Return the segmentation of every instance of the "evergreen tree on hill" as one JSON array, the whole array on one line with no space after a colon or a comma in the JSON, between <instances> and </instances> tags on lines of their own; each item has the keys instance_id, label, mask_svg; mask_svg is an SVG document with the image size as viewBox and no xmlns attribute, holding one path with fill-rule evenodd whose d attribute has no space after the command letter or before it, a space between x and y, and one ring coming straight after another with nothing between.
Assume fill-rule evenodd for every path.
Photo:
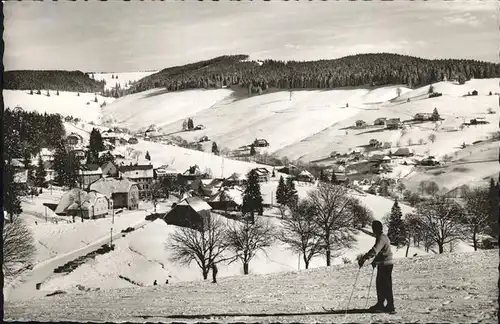
<instances>
[{"instance_id":1,"label":"evergreen tree on hill","mask_svg":"<svg viewBox=\"0 0 500 324\"><path fill-rule=\"evenodd\" d=\"M391 209L387 234L392 245L398 246L398 247L402 246L406 244L406 237L405 232L404 223L402 219L402 212L397 200L396 199Z\"/></svg>"},{"instance_id":2,"label":"evergreen tree on hill","mask_svg":"<svg viewBox=\"0 0 500 324\"><path fill-rule=\"evenodd\" d=\"M3 173L3 210L5 210L9 216L11 222L14 221L14 216L19 215L22 211L20 198L21 194L19 186L14 182L14 167L9 163L4 164Z\"/></svg>"},{"instance_id":3,"label":"evergreen tree on hill","mask_svg":"<svg viewBox=\"0 0 500 324\"><path fill-rule=\"evenodd\" d=\"M219 155L219 152L216 142L213 142L212 145L212 153L216 155Z\"/></svg>"},{"instance_id":4,"label":"evergreen tree on hill","mask_svg":"<svg viewBox=\"0 0 500 324\"><path fill-rule=\"evenodd\" d=\"M338 184L338 180L336 176L336 174L334 170L332 170L332 174L331 181L332 184Z\"/></svg>"},{"instance_id":5,"label":"evergreen tree on hill","mask_svg":"<svg viewBox=\"0 0 500 324\"><path fill-rule=\"evenodd\" d=\"M62 143L56 149L54 155L54 170L56 174L55 180L59 185L68 187L73 188L77 186L78 182L80 166L80 162L73 152L69 152Z\"/></svg>"},{"instance_id":6,"label":"evergreen tree on hill","mask_svg":"<svg viewBox=\"0 0 500 324\"><path fill-rule=\"evenodd\" d=\"M263 200L262 195L260 189L260 185L258 181L258 175L255 168L248 173L247 179L248 179L246 187L243 194L243 200L242 211L243 215L250 214L250 219L252 223L255 221L254 214L256 211L259 215L263 215L263 206L262 204Z\"/></svg>"},{"instance_id":7,"label":"evergreen tree on hill","mask_svg":"<svg viewBox=\"0 0 500 324\"><path fill-rule=\"evenodd\" d=\"M148 151L147 151L145 155L145 159L149 161L151 161L151 157Z\"/></svg>"},{"instance_id":8,"label":"evergreen tree on hill","mask_svg":"<svg viewBox=\"0 0 500 324\"><path fill-rule=\"evenodd\" d=\"M254 156L256 153L255 145L253 144L251 144L250 151L250 156Z\"/></svg>"},{"instance_id":9,"label":"evergreen tree on hill","mask_svg":"<svg viewBox=\"0 0 500 324\"><path fill-rule=\"evenodd\" d=\"M46 187L46 177L47 173L44 167L44 165L41 156L39 156L35 174L35 186L38 187Z\"/></svg>"},{"instance_id":10,"label":"evergreen tree on hill","mask_svg":"<svg viewBox=\"0 0 500 324\"><path fill-rule=\"evenodd\" d=\"M276 202L281 205L286 205L287 203L286 191L285 182L282 175L280 177L278 185L276 192Z\"/></svg>"},{"instance_id":11,"label":"evergreen tree on hill","mask_svg":"<svg viewBox=\"0 0 500 324\"><path fill-rule=\"evenodd\" d=\"M188 130L193 130L194 128L194 123L192 119L190 118L188 118L188 124L187 122Z\"/></svg>"},{"instance_id":12,"label":"evergreen tree on hill","mask_svg":"<svg viewBox=\"0 0 500 324\"><path fill-rule=\"evenodd\" d=\"M431 120L435 121L439 121L440 120L440 116L437 110L437 108L434 108L431 118Z\"/></svg>"},{"instance_id":13,"label":"evergreen tree on hill","mask_svg":"<svg viewBox=\"0 0 500 324\"><path fill-rule=\"evenodd\" d=\"M295 185L291 176L286 179L285 188L286 204L289 206L296 206L298 202L298 194L296 188L295 190Z\"/></svg>"}]
</instances>

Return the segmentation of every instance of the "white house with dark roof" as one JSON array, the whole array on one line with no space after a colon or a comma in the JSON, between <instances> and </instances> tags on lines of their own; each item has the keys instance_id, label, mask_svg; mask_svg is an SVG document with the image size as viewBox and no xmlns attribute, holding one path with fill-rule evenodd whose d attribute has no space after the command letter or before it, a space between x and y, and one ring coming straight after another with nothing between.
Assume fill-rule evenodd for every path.
<instances>
[{"instance_id":1,"label":"white house with dark roof","mask_svg":"<svg viewBox=\"0 0 500 324\"><path fill-rule=\"evenodd\" d=\"M141 199L148 196L152 186L154 178L154 169L152 165L125 165L118 168L119 173L119 177L126 178L138 184L139 190L139 196Z\"/></svg>"},{"instance_id":2,"label":"white house with dark roof","mask_svg":"<svg viewBox=\"0 0 500 324\"><path fill-rule=\"evenodd\" d=\"M137 184L129 180L125 179L105 178L101 178L89 186L89 190L92 190L100 193L104 195L109 199L113 201L114 208L120 208L137 209L139 200L139 188Z\"/></svg>"}]
</instances>

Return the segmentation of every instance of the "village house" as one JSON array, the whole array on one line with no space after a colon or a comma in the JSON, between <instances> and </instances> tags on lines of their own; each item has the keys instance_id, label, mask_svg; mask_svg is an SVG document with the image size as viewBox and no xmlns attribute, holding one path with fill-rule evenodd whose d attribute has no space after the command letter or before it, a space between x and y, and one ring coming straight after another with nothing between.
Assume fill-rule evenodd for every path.
<instances>
[{"instance_id":1,"label":"village house","mask_svg":"<svg viewBox=\"0 0 500 324\"><path fill-rule=\"evenodd\" d=\"M203 174L202 174L198 165L194 165L190 167L185 171L185 172L181 174L181 176L184 180L191 181L198 179L203 178Z\"/></svg>"},{"instance_id":2,"label":"village house","mask_svg":"<svg viewBox=\"0 0 500 324\"><path fill-rule=\"evenodd\" d=\"M109 209L109 202L106 196L95 191L87 192L77 188L74 188L67 192L61 197L60 201L55 210L56 215L82 217L86 219L93 219L105 217L108 213Z\"/></svg>"},{"instance_id":3,"label":"village house","mask_svg":"<svg viewBox=\"0 0 500 324\"><path fill-rule=\"evenodd\" d=\"M53 161L54 159L54 153L53 151L48 149L49 148L41 148L39 155L41 156L42 161ZM35 160L35 157L33 157L32 160Z\"/></svg>"},{"instance_id":4,"label":"village house","mask_svg":"<svg viewBox=\"0 0 500 324\"><path fill-rule=\"evenodd\" d=\"M463 185L450 190L444 194L445 197L455 199L461 199L465 197L465 195L470 188L468 185Z\"/></svg>"},{"instance_id":5,"label":"village house","mask_svg":"<svg viewBox=\"0 0 500 324\"><path fill-rule=\"evenodd\" d=\"M299 181L304 182L308 182L312 183L315 181L315 177L308 171L307 170L303 170L297 175L296 180Z\"/></svg>"},{"instance_id":6,"label":"village house","mask_svg":"<svg viewBox=\"0 0 500 324\"><path fill-rule=\"evenodd\" d=\"M154 169L154 178L157 179L169 178L173 180L176 180L179 174L178 170L168 167L170 166L163 165L158 168Z\"/></svg>"},{"instance_id":7,"label":"village house","mask_svg":"<svg viewBox=\"0 0 500 324\"><path fill-rule=\"evenodd\" d=\"M28 189L28 169L26 169L23 162L21 162L22 160L18 158L14 158L11 162L12 168L13 166L14 177L13 181L16 185L18 187L24 190ZM5 163L7 163L6 160Z\"/></svg>"},{"instance_id":8,"label":"village house","mask_svg":"<svg viewBox=\"0 0 500 324\"><path fill-rule=\"evenodd\" d=\"M103 174L101 169L99 165L93 164L86 164L88 165L83 165L79 171L79 181L81 188L86 188L92 183L96 181L101 178Z\"/></svg>"},{"instance_id":9,"label":"village house","mask_svg":"<svg viewBox=\"0 0 500 324\"><path fill-rule=\"evenodd\" d=\"M127 166L120 166L118 169L119 173L119 177L126 178L138 184L139 190L139 198L142 199L149 196L154 177L153 165L129 165Z\"/></svg>"},{"instance_id":10,"label":"village house","mask_svg":"<svg viewBox=\"0 0 500 324\"><path fill-rule=\"evenodd\" d=\"M117 177L118 175L118 169L116 165L113 162L109 161L100 166L102 167L101 168L103 177Z\"/></svg>"},{"instance_id":11,"label":"village house","mask_svg":"<svg viewBox=\"0 0 500 324\"><path fill-rule=\"evenodd\" d=\"M128 144L138 144L138 139L134 137L132 137L128 139Z\"/></svg>"},{"instance_id":12,"label":"village house","mask_svg":"<svg viewBox=\"0 0 500 324\"><path fill-rule=\"evenodd\" d=\"M112 201L113 208L118 208L137 209L139 200L139 189L137 184L129 180L125 179L101 178L89 186L89 190L95 191L100 193L104 195Z\"/></svg>"},{"instance_id":13,"label":"village house","mask_svg":"<svg viewBox=\"0 0 500 324\"><path fill-rule=\"evenodd\" d=\"M434 156L430 156L425 158L421 160L420 161L420 165L425 166L432 166L439 165L440 163Z\"/></svg>"},{"instance_id":14,"label":"village house","mask_svg":"<svg viewBox=\"0 0 500 324\"><path fill-rule=\"evenodd\" d=\"M415 113L414 120L417 121L430 121L432 118L432 113L417 113L416 115Z\"/></svg>"},{"instance_id":15,"label":"village house","mask_svg":"<svg viewBox=\"0 0 500 324\"><path fill-rule=\"evenodd\" d=\"M218 178L214 178L216 179L211 179L211 181L207 184L204 186L208 189L211 190L212 194L212 195L216 193L222 189L223 187L224 189L224 184L226 180L227 179ZM228 186L230 187L229 184Z\"/></svg>"},{"instance_id":16,"label":"village house","mask_svg":"<svg viewBox=\"0 0 500 324\"><path fill-rule=\"evenodd\" d=\"M70 146L71 147L73 147L84 144L83 143L83 137L79 134L72 132L74 133L70 133L66 138L66 144Z\"/></svg>"},{"instance_id":17,"label":"village house","mask_svg":"<svg viewBox=\"0 0 500 324\"><path fill-rule=\"evenodd\" d=\"M54 181L56 173L55 173L53 165L53 161L44 161L43 163L45 171L46 171L46 178L45 178L47 183L50 184Z\"/></svg>"},{"instance_id":18,"label":"village house","mask_svg":"<svg viewBox=\"0 0 500 324\"><path fill-rule=\"evenodd\" d=\"M270 173L268 169L260 167L262 168L256 168L252 170L255 170L258 176L258 181L261 182L268 182L269 178L269 175Z\"/></svg>"},{"instance_id":19,"label":"village house","mask_svg":"<svg viewBox=\"0 0 500 324\"><path fill-rule=\"evenodd\" d=\"M253 143L254 146L257 147L268 147L269 145L269 144L266 139L255 139Z\"/></svg>"},{"instance_id":20,"label":"village house","mask_svg":"<svg viewBox=\"0 0 500 324\"><path fill-rule=\"evenodd\" d=\"M243 185L246 181L246 176L241 175L237 173L233 173L232 175L225 179L224 178L223 185L224 186L229 186L227 187L235 186L239 186Z\"/></svg>"},{"instance_id":21,"label":"village house","mask_svg":"<svg viewBox=\"0 0 500 324\"><path fill-rule=\"evenodd\" d=\"M392 153L392 156L403 157L409 157L414 155L413 150L411 150L408 148L399 148L396 152Z\"/></svg>"},{"instance_id":22,"label":"village house","mask_svg":"<svg viewBox=\"0 0 500 324\"><path fill-rule=\"evenodd\" d=\"M73 153L75 157L81 161L85 160L86 158L86 154L87 150L85 148L81 147L75 147L70 151Z\"/></svg>"},{"instance_id":23,"label":"village house","mask_svg":"<svg viewBox=\"0 0 500 324\"><path fill-rule=\"evenodd\" d=\"M209 204L200 198L196 197L186 197L176 204L173 207L163 218L167 224L189 228L199 230L205 229L211 216L210 212L212 209Z\"/></svg>"},{"instance_id":24,"label":"village house","mask_svg":"<svg viewBox=\"0 0 500 324\"><path fill-rule=\"evenodd\" d=\"M389 129L397 129L401 128L403 124L402 123L400 119L401 118L391 118L386 121L386 128Z\"/></svg>"},{"instance_id":25,"label":"village house","mask_svg":"<svg viewBox=\"0 0 500 324\"><path fill-rule=\"evenodd\" d=\"M358 127L363 127L367 126L367 123L365 121L361 120L357 120L355 123L355 126Z\"/></svg>"},{"instance_id":26,"label":"village house","mask_svg":"<svg viewBox=\"0 0 500 324\"><path fill-rule=\"evenodd\" d=\"M210 197L207 202L211 207L214 210L233 211L237 211L241 209L243 203L242 196L243 191L239 188L223 188Z\"/></svg>"},{"instance_id":27,"label":"village house","mask_svg":"<svg viewBox=\"0 0 500 324\"><path fill-rule=\"evenodd\" d=\"M384 126L386 122L387 118L385 117L380 117L382 118L378 118L374 121L374 125L377 125Z\"/></svg>"},{"instance_id":28,"label":"village house","mask_svg":"<svg viewBox=\"0 0 500 324\"><path fill-rule=\"evenodd\" d=\"M300 172L300 171L295 165L289 164L286 166L277 170L278 172L294 176L297 176Z\"/></svg>"}]
</instances>

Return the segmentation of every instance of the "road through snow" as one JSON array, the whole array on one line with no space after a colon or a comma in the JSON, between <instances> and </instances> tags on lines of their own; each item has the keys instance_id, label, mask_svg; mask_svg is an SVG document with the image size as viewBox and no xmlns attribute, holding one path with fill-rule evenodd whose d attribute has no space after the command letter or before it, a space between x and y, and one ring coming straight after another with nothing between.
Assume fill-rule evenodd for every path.
<instances>
[{"instance_id":1,"label":"road through snow","mask_svg":"<svg viewBox=\"0 0 500 324\"><path fill-rule=\"evenodd\" d=\"M52 258L39 263L29 272L23 275L19 284L15 284L4 292L5 300L17 300L35 297L41 297L50 292L43 290L43 282L53 274L54 269L87 254L96 250L104 244L108 244L110 239L109 235L101 238L84 247L78 249ZM123 233L121 233L119 229L114 228L115 232L112 237L113 241L120 239ZM142 221L132 226L136 229L140 228L146 225L149 221ZM42 283L40 290L36 290L36 283Z\"/></svg>"}]
</instances>

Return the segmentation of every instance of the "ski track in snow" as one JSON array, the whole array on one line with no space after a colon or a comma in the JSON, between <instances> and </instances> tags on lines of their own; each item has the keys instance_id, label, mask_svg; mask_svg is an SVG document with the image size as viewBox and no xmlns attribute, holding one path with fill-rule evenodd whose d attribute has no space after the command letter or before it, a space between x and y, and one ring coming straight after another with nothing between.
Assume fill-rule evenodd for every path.
<instances>
[{"instance_id":1,"label":"ski track in snow","mask_svg":"<svg viewBox=\"0 0 500 324\"><path fill-rule=\"evenodd\" d=\"M216 286L208 281L185 282L161 286L128 288L93 292L80 292L15 302L5 302L5 316L6 320L33 319L41 320L126 321L140 322L147 321L172 322L176 321L259 322L416 322L467 322L496 323L497 302L498 291L496 287L498 255L496 250L470 253L456 253L400 259L396 260L393 275L396 314L344 314L357 269L355 265L344 265L277 274L221 278ZM362 269L350 305L350 312L364 308L372 268L367 266ZM374 289L371 289L368 305L374 304L376 299ZM323 307L336 309L333 313L324 312Z\"/></svg>"}]
</instances>

